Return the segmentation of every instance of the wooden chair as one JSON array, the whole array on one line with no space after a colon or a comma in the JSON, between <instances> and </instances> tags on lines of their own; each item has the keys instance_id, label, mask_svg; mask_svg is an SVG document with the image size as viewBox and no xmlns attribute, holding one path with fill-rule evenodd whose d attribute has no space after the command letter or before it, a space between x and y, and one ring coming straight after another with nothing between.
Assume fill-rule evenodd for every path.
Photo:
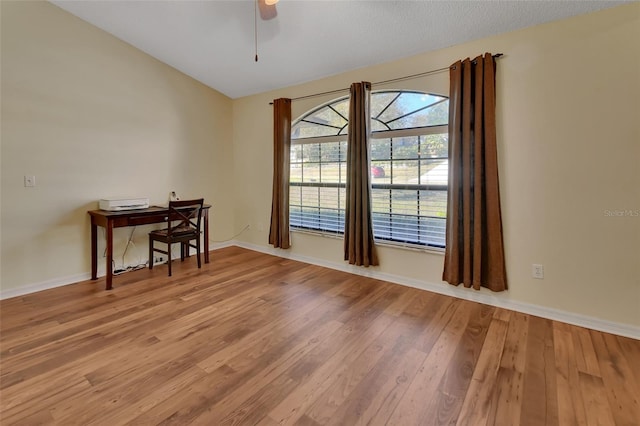
<instances>
[{"instance_id":1,"label":"wooden chair","mask_svg":"<svg viewBox=\"0 0 640 426\"><path fill-rule=\"evenodd\" d=\"M195 248L197 253L197 266L201 269L200 245L202 210L204 201L201 197L201 199L170 201L167 219L167 228L149 232L149 269L153 269L154 252L159 252L168 256L168 276L172 275L171 265L172 261L171 248L173 243L180 243L180 252L182 261L189 256L189 252L191 247ZM157 248L153 245L156 241L168 245L166 250ZM195 239L195 244L191 243Z\"/></svg>"}]
</instances>

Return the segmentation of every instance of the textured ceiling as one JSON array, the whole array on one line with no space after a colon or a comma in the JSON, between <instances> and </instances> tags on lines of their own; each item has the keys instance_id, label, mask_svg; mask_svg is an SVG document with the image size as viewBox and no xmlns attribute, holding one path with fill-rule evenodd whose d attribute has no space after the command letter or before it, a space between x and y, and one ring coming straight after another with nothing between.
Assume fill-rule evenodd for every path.
<instances>
[{"instance_id":1,"label":"textured ceiling","mask_svg":"<svg viewBox=\"0 0 640 426\"><path fill-rule=\"evenodd\" d=\"M77 1L51 0L58 6L232 98L236 98L309 81L343 72L534 25L623 4L615 1L309 1L281 0L277 5L277 18L268 21L258 20L258 63L254 62L254 2L250 0L222 1Z\"/></svg>"}]
</instances>

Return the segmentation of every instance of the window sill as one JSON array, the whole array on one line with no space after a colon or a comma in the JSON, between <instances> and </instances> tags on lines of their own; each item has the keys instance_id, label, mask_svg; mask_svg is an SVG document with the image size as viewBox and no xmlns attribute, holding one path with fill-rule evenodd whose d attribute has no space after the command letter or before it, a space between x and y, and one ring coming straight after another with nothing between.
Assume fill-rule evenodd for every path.
<instances>
[{"instance_id":1,"label":"window sill","mask_svg":"<svg viewBox=\"0 0 640 426\"><path fill-rule=\"evenodd\" d=\"M415 245L404 243L376 239L374 243L378 246L387 247L397 249L444 255L446 249L436 247ZM334 239L343 240L342 234L335 234L312 230L296 228L291 228L290 231L296 233L311 235Z\"/></svg>"},{"instance_id":2,"label":"window sill","mask_svg":"<svg viewBox=\"0 0 640 426\"><path fill-rule=\"evenodd\" d=\"M437 247L416 245L406 243L396 242L384 240L375 239L375 245L397 249L430 253L444 255L446 249Z\"/></svg>"},{"instance_id":3,"label":"window sill","mask_svg":"<svg viewBox=\"0 0 640 426\"><path fill-rule=\"evenodd\" d=\"M318 231L310 229L294 228L290 228L290 231L293 232L298 233L318 236L326 238L343 240L343 238L342 234L335 234L327 232Z\"/></svg>"}]
</instances>

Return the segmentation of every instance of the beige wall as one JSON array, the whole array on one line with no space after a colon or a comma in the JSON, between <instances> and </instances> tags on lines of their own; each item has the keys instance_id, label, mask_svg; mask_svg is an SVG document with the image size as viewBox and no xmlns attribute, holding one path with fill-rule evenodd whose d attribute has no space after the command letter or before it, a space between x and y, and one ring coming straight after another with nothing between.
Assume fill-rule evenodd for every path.
<instances>
[{"instance_id":1,"label":"beige wall","mask_svg":"<svg viewBox=\"0 0 640 426\"><path fill-rule=\"evenodd\" d=\"M498 303L527 304L637 327L640 323L640 273L640 216L607 217L606 211L640 211L640 48L640 5L634 4L510 33L255 96L231 100L48 3L2 3L2 129L1 138L2 192L1 197L2 291L87 274L89 270L89 224L86 212L100 197L115 195L145 195L154 203L165 203L170 190L178 190L183 196L202 195L213 203L212 240L226 240L250 225L236 240L268 251L272 158L271 100L278 97L295 97L349 86L352 81L368 80L375 82L446 66L458 59L487 51L506 53L498 64L499 161L510 291L498 294L481 291ZM442 254L380 247L381 266L372 271L471 295L441 282ZM292 249L285 254L343 266L341 240L294 232ZM447 73L380 88L409 88L447 94ZM146 260L146 228L138 228L124 263ZM335 96L293 102L294 117ZM120 264L129 229L117 230L116 262ZM532 262L545 264L545 280L534 280L530 276ZM23 175L37 175L37 188L23 188Z\"/></svg>"},{"instance_id":2,"label":"beige wall","mask_svg":"<svg viewBox=\"0 0 640 426\"><path fill-rule=\"evenodd\" d=\"M245 243L267 248L270 209L272 133L270 100L280 97L295 97L347 87L354 81L366 80L374 82L447 66L460 58L477 55L486 51L506 54L498 62L498 126L500 172L509 291L498 294L482 291L496 301L531 305L633 326L640 326L640 216L640 59L640 7L637 3L469 43L276 91L234 101L234 139L236 190L235 216L237 227L250 224L251 228L240 237ZM412 281L446 286L441 280L442 254L380 247L381 266L373 270ZM291 255L309 257L325 263L342 264L342 240L293 233ZM391 86L447 93L446 74ZM315 106L339 95L293 102L294 118ZM531 279L532 263L544 264L545 280ZM632 216L609 217L607 211L631 210Z\"/></svg>"},{"instance_id":3,"label":"beige wall","mask_svg":"<svg viewBox=\"0 0 640 426\"><path fill-rule=\"evenodd\" d=\"M88 210L97 208L97 199L110 196L147 196L153 204L167 203L170 190L176 190L182 197L201 196L216 205L212 215L212 239L221 240L233 237L232 189L228 178L232 173L232 103L230 99L58 8L46 2L9 2L1 1L2 68L1 195L2 267L0 289L4 292L29 285L66 280L90 272ZM123 263L130 264L147 261L147 227L137 227L134 233L134 246L129 247ZM116 245L114 255L117 267L121 265L125 245L132 227L115 231ZM37 186L29 189L23 186L23 175L35 175ZM104 249L104 237L100 234L100 254ZM105 267L101 260L99 272L104 273Z\"/></svg>"}]
</instances>

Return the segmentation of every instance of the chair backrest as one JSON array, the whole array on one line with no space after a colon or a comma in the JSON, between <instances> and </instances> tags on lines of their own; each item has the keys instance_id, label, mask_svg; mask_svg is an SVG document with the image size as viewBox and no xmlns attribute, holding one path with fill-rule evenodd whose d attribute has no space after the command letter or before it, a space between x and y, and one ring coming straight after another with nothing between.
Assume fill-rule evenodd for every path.
<instances>
[{"instance_id":1,"label":"chair backrest","mask_svg":"<svg viewBox=\"0 0 640 426\"><path fill-rule=\"evenodd\" d=\"M190 233L199 234L200 232L204 198L199 199L172 201L169 202L169 209L167 219L167 231L168 235L172 235Z\"/></svg>"}]
</instances>

